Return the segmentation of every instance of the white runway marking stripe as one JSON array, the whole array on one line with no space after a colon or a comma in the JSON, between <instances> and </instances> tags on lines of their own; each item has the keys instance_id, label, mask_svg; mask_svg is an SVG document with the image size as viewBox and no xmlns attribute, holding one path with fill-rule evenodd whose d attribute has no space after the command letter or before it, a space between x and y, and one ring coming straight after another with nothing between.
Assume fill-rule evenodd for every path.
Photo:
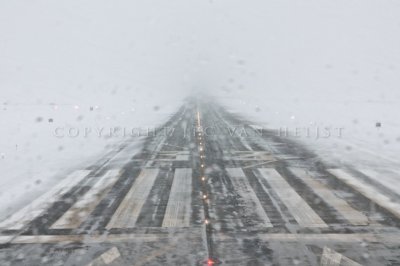
<instances>
[{"instance_id":1,"label":"white runway marking stripe","mask_svg":"<svg viewBox=\"0 0 400 266\"><path fill-rule=\"evenodd\" d=\"M274 159L274 157L269 153L271 152L261 151L235 151L234 153L233 151L231 156L227 156L226 159L231 160L250 161L265 161L263 160L269 161L273 161Z\"/></svg>"},{"instance_id":2,"label":"white runway marking stripe","mask_svg":"<svg viewBox=\"0 0 400 266\"><path fill-rule=\"evenodd\" d=\"M162 225L162 227L188 227L190 224L191 195L192 193L192 169L188 168L176 168L174 177L164 218Z\"/></svg>"},{"instance_id":3,"label":"white runway marking stripe","mask_svg":"<svg viewBox=\"0 0 400 266\"><path fill-rule=\"evenodd\" d=\"M389 189L392 189L394 184L398 184L400 180L400 176L392 172L382 171L370 169L356 169L360 172L365 175L369 177L373 180L381 184L385 187Z\"/></svg>"},{"instance_id":4,"label":"white runway marking stripe","mask_svg":"<svg viewBox=\"0 0 400 266\"><path fill-rule=\"evenodd\" d=\"M50 227L53 229L70 229L79 227L83 221L87 219L91 212L95 209L98 204L111 189L119 177L119 170L110 170L94 184L92 188L80 199L62 216Z\"/></svg>"},{"instance_id":5,"label":"white runway marking stripe","mask_svg":"<svg viewBox=\"0 0 400 266\"><path fill-rule=\"evenodd\" d=\"M392 201L390 198L383 194L379 191L373 186L362 181L353 176L348 172L341 169L328 169L329 172L365 196L383 208L387 210L400 219L400 204Z\"/></svg>"},{"instance_id":6,"label":"white runway marking stripe","mask_svg":"<svg viewBox=\"0 0 400 266\"><path fill-rule=\"evenodd\" d=\"M159 152L158 154L161 158L154 159L154 161L188 161L190 157L190 152L188 151L162 151L164 152Z\"/></svg>"},{"instance_id":7,"label":"white runway marking stripe","mask_svg":"<svg viewBox=\"0 0 400 266\"><path fill-rule=\"evenodd\" d=\"M103 243L130 243L157 242L171 238L171 234L165 233L153 234L127 233L125 234L119 234L67 235L29 235L7 236L0 236L0 244L5 244L9 243L16 244L52 244L59 243L63 244L72 243L82 243L86 244ZM383 243L388 246L398 248L398 244L400 240L400 235L396 233L391 232L387 233L347 233L337 234L333 233L329 234L312 234L306 233L302 234L280 233L257 234L253 236L246 235L246 239L259 239L263 241L285 243L285 242L292 243L300 242L303 244L307 243L314 244L321 241L325 243L329 242L334 244L343 243L353 243L358 245L362 242L368 242ZM172 236L188 241L202 241L202 228L198 227L190 227L187 232L175 233L174 230ZM216 234L212 237L218 241L237 241L238 236L229 234Z\"/></svg>"},{"instance_id":8,"label":"white runway marking stripe","mask_svg":"<svg viewBox=\"0 0 400 266\"><path fill-rule=\"evenodd\" d=\"M269 183L272 188L288 209L300 226L307 227L328 227L325 223L312 209L303 199L287 182L275 169L269 168L259 168L258 170L263 178Z\"/></svg>"},{"instance_id":9,"label":"white runway marking stripe","mask_svg":"<svg viewBox=\"0 0 400 266\"><path fill-rule=\"evenodd\" d=\"M262 205L252 188L245 174L241 168L227 168L226 170L230 177L235 189L239 194L245 202L247 210L253 211L254 210L259 217L263 220L265 227L273 227L273 226Z\"/></svg>"},{"instance_id":10,"label":"white runway marking stripe","mask_svg":"<svg viewBox=\"0 0 400 266\"><path fill-rule=\"evenodd\" d=\"M113 234L89 234L67 235L28 235L6 236L0 236L0 244L5 244L9 243L18 244L63 244L74 243L93 244L110 243L114 244L118 243L122 245L140 245L146 242L156 242L160 243L160 241L171 239L172 235L175 244L178 241L185 241L189 243L202 241L203 227L192 227L186 228L181 232L177 232L176 229L165 228L164 232L160 233L135 233Z\"/></svg>"},{"instance_id":11,"label":"white runway marking stripe","mask_svg":"<svg viewBox=\"0 0 400 266\"><path fill-rule=\"evenodd\" d=\"M149 194L159 172L159 169L143 169L139 176L137 178L129 191L121 203L106 227L107 229L116 228L130 228L134 227L137 220L139 216L141 210Z\"/></svg>"},{"instance_id":12,"label":"white runway marking stripe","mask_svg":"<svg viewBox=\"0 0 400 266\"><path fill-rule=\"evenodd\" d=\"M188 161L190 157L189 157L190 155L189 154L191 153L187 152L179 152L176 156L176 161Z\"/></svg>"},{"instance_id":13,"label":"white runway marking stripe","mask_svg":"<svg viewBox=\"0 0 400 266\"><path fill-rule=\"evenodd\" d=\"M102 254L97 258L88 264L86 265L89 266L93 266L101 264L106 264L106 265L110 264L121 256L121 255L117 247L113 247Z\"/></svg>"},{"instance_id":14,"label":"white runway marking stripe","mask_svg":"<svg viewBox=\"0 0 400 266\"><path fill-rule=\"evenodd\" d=\"M335 195L331 190L322 183L315 179L310 176L307 171L301 168L296 168L290 167L290 171L301 179L305 183L323 200L334 208L347 220L354 225L368 225L368 218L362 213L358 211L353 208L344 200Z\"/></svg>"},{"instance_id":15,"label":"white runway marking stripe","mask_svg":"<svg viewBox=\"0 0 400 266\"><path fill-rule=\"evenodd\" d=\"M352 260L333 250L327 247L323 247L323 253L321 257L321 261L320 265L323 266L360 266L362 265Z\"/></svg>"},{"instance_id":16,"label":"white runway marking stripe","mask_svg":"<svg viewBox=\"0 0 400 266\"><path fill-rule=\"evenodd\" d=\"M0 223L0 228L3 228L13 230L19 230L34 219L38 217L48 209L53 204L57 201L72 188L85 178L90 172L89 170L78 170L69 175L54 187L44 194L11 216L11 217Z\"/></svg>"}]
</instances>

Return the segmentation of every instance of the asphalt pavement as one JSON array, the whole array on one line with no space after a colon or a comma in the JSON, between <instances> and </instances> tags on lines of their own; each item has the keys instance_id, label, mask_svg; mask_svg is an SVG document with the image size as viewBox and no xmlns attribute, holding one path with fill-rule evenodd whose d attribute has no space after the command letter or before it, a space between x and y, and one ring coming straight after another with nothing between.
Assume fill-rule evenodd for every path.
<instances>
[{"instance_id":1,"label":"asphalt pavement","mask_svg":"<svg viewBox=\"0 0 400 266\"><path fill-rule=\"evenodd\" d=\"M400 265L400 197L375 182L371 175L375 169L358 169L349 165L328 164L294 140L277 134L229 112L223 107L213 103L190 100L163 125L147 137L140 153L134 152L131 139L125 141L116 149L84 169L75 169L54 187L5 220L0 222L0 265L222 265Z\"/></svg>"}]
</instances>

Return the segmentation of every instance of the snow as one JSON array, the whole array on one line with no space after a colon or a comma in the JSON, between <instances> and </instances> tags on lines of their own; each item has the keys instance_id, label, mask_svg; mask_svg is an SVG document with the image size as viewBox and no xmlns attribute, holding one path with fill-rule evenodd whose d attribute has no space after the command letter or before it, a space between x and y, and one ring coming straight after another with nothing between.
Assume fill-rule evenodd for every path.
<instances>
[{"instance_id":1,"label":"snow","mask_svg":"<svg viewBox=\"0 0 400 266\"><path fill-rule=\"evenodd\" d=\"M47 189L73 169L86 166L114 148L124 138L114 137L81 136L85 128L110 127L152 127L165 121L180 105L185 96L195 93L208 94L228 108L272 129L287 127L291 130L298 128L330 127L343 128L343 136L317 139L302 136L297 139L329 161L366 166L378 166L398 169L400 146L400 87L400 3L394 0L379 1L371 0L267 0L229 0L119 1L91 0L81 1L17 0L0 2L0 199L2 203L0 217L12 212L16 208ZM79 128L81 134L77 137L57 138L54 134L56 127Z\"/></svg>"},{"instance_id":2,"label":"snow","mask_svg":"<svg viewBox=\"0 0 400 266\"><path fill-rule=\"evenodd\" d=\"M186 65L181 65L179 47L172 46L169 42L174 30L167 30L164 25L155 22L152 5L142 2L140 10L128 1L112 4L108 1L65 2L41 1L24 1L4 2L0 2L0 147L0 202L0 218L7 216L57 183L73 170L85 168L95 163L129 138L129 132L138 128L151 130L165 122L180 106L184 97L184 80L179 73ZM131 140L137 144L129 148L131 156L140 149L143 137L134 136ZM110 137L107 133L115 127L126 129L128 135L125 139L119 134ZM100 138L97 132L103 128Z\"/></svg>"},{"instance_id":3,"label":"snow","mask_svg":"<svg viewBox=\"0 0 400 266\"><path fill-rule=\"evenodd\" d=\"M125 141L129 139L138 145L129 148L129 157L139 150L147 129L153 130L157 126L164 122L175 111L179 102L172 104L164 104L161 110L153 111L154 100L146 98L146 95L141 95L141 103L137 104L137 111L122 114L118 107L102 105L96 110L90 111L90 106L82 105L76 110L72 104L60 105L59 109L53 109L51 104L16 105L8 104L6 109L1 112L0 127L2 131L1 135L7 137L1 139L0 145L2 154L0 165L2 176L0 182L1 191L0 199L12 209L3 209L11 212L20 205L26 203L29 197L21 197L37 195L56 183L70 172L76 169L83 169L95 163L101 158L112 152ZM120 130L111 136L109 131L116 127L125 128L126 132L125 137ZM140 136L136 135L139 127L143 132ZM113 98L118 102L123 103L123 99ZM47 121L50 116L53 122ZM120 110L124 110L124 106L121 106ZM135 134L130 134L133 129ZM87 98L93 97L87 94Z\"/></svg>"},{"instance_id":4,"label":"snow","mask_svg":"<svg viewBox=\"0 0 400 266\"><path fill-rule=\"evenodd\" d=\"M231 110L254 121L260 126L277 131L287 129L290 134L290 138L299 141L315 152L329 164L344 165L351 165L359 169L368 168L395 171L399 169L400 161L400 124L398 120L400 112L400 19L400 4L395 1L354 1L268 1L252 5L253 1L240 6L237 2L226 9L225 16L236 26L218 25L226 30L220 41L219 51L226 46L225 63L224 72L217 81L215 95L221 103ZM342 130L340 137L336 135L325 138L316 138L315 129L324 130L325 127ZM392 189L400 193L400 188L391 178ZM307 136L305 129L310 129L311 135ZM389 177L383 174L379 178L385 179ZM300 134L296 137L296 130L300 130Z\"/></svg>"}]
</instances>

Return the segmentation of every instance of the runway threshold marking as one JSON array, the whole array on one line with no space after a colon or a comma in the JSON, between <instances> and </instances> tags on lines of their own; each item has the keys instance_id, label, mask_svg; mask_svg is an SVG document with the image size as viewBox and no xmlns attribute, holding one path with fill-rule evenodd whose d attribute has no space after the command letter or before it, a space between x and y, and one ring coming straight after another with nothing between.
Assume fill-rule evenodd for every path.
<instances>
[{"instance_id":1,"label":"runway threshold marking","mask_svg":"<svg viewBox=\"0 0 400 266\"><path fill-rule=\"evenodd\" d=\"M91 172L88 170L79 170L74 172L69 175L59 183L44 194L27 205L15 213L10 217L4 221L0 223L0 228L3 228L11 230L19 230L46 211L56 202L71 189L75 186L87 176Z\"/></svg>"},{"instance_id":2,"label":"runway threshold marking","mask_svg":"<svg viewBox=\"0 0 400 266\"><path fill-rule=\"evenodd\" d=\"M397 184L400 180L400 176L397 175L391 171L389 172L382 172L378 170L370 169L356 169L360 172L366 176L370 177L373 180L377 182L383 186L389 189L392 189L393 184Z\"/></svg>"},{"instance_id":3,"label":"runway threshold marking","mask_svg":"<svg viewBox=\"0 0 400 266\"><path fill-rule=\"evenodd\" d=\"M227 168L226 170L228 174L231 178L232 183L234 187L237 192L241 197L250 211L255 211L258 216L262 219L265 227L273 227L273 226L262 205L251 186L245 174L241 168Z\"/></svg>"},{"instance_id":4,"label":"runway threshold marking","mask_svg":"<svg viewBox=\"0 0 400 266\"><path fill-rule=\"evenodd\" d=\"M99 264L103 264L103 263L107 265L111 264L114 261L120 257L121 257L121 255L117 247L112 247L112 248L108 250L102 254L97 258L85 266L94 266Z\"/></svg>"},{"instance_id":5,"label":"runway threshold marking","mask_svg":"<svg viewBox=\"0 0 400 266\"><path fill-rule=\"evenodd\" d=\"M398 218L400 218L400 204L393 201L387 196L383 194L373 186L362 181L343 169L328 169L328 172L336 177L359 192L364 196L390 212Z\"/></svg>"},{"instance_id":6,"label":"runway threshold marking","mask_svg":"<svg viewBox=\"0 0 400 266\"><path fill-rule=\"evenodd\" d=\"M190 232L167 234L163 233L157 234L139 234L135 233L99 235L31 235L7 236L0 236L0 244L50 244L85 243L83 244L100 243L137 242L157 242L161 240L165 240L171 238L175 241L177 237L182 237L187 241L200 240L202 234L199 227L196 229L190 228ZM400 234L389 232L387 233L333 233L321 234L313 233L309 234L305 233L301 234L299 233L262 233L251 236L244 234L245 238L250 239L254 238L270 242L276 241L281 242L297 242L317 244L318 242L325 243L329 242L336 243L361 243L359 242L383 243L389 245L397 246L400 241ZM243 236L239 232L232 235L215 233L213 236L216 241L235 241Z\"/></svg>"},{"instance_id":7,"label":"runway threshold marking","mask_svg":"<svg viewBox=\"0 0 400 266\"><path fill-rule=\"evenodd\" d=\"M354 225L366 225L369 223L367 217L362 213L358 211L353 208L344 200L335 195L332 191L321 182L311 177L309 173L305 169L299 168L290 167L289 170L298 177L320 197L324 201L335 209L348 221Z\"/></svg>"},{"instance_id":8,"label":"runway threshold marking","mask_svg":"<svg viewBox=\"0 0 400 266\"><path fill-rule=\"evenodd\" d=\"M262 160L270 161L274 161L275 159L271 154L270 152L262 151L234 151L231 156L227 156L226 160L227 159L230 160L249 161L264 161Z\"/></svg>"},{"instance_id":9,"label":"runway threshold marking","mask_svg":"<svg viewBox=\"0 0 400 266\"><path fill-rule=\"evenodd\" d=\"M188 227L190 224L191 195L192 193L192 168L176 168L175 171L173 182L170 193L162 225L162 227Z\"/></svg>"},{"instance_id":10,"label":"runway threshold marking","mask_svg":"<svg viewBox=\"0 0 400 266\"><path fill-rule=\"evenodd\" d=\"M320 265L323 266L362 266L362 265L354 261L335 251L325 246L323 249L323 253L322 253Z\"/></svg>"},{"instance_id":11,"label":"runway threshold marking","mask_svg":"<svg viewBox=\"0 0 400 266\"><path fill-rule=\"evenodd\" d=\"M328 227L326 224L313 210L304 200L287 182L275 169L271 168L259 168L258 170L262 178L267 181L272 188L288 209L300 226L305 227L322 227L320 228Z\"/></svg>"},{"instance_id":12,"label":"runway threshold marking","mask_svg":"<svg viewBox=\"0 0 400 266\"><path fill-rule=\"evenodd\" d=\"M153 160L156 161L188 161L190 157L190 151L185 150L183 151L162 151L157 154L161 156L166 158L158 158Z\"/></svg>"},{"instance_id":13,"label":"runway threshold marking","mask_svg":"<svg viewBox=\"0 0 400 266\"><path fill-rule=\"evenodd\" d=\"M125 197L119 206L109 222L106 227L107 229L116 228L130 228L134 227L137 220L139 216L141 210L149 194L157 176L159 173L159 169L146 168L142 170Z\"/></svg>"},{"instance_id":14,"label":"runway threshold marking","mask_svg":"<svg viewBox=\"0 0 400 266\"><path fill-rule=\"evenodd\" d=\"M107 194L111 189L114 184L115 184L119 177L120 170L109 170L99 179L87 193L80 199L51 226L52 229L71 229L79 227L88 217L98 204Z\"/></svg>"}]
</instances>

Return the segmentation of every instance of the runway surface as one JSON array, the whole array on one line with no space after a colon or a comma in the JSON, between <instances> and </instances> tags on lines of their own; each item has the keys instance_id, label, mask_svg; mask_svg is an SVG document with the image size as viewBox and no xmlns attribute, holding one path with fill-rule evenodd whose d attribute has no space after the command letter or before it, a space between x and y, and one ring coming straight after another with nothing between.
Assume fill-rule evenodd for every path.
<instances>
[{"instance_id":1,"label":"runway surface","mask_svg":"<svg viewBox=\"0 0 400 266\"><path fill-rule=\"evenodd\" d=\"M54 187L5 220L0 222L0 265L245 265L353 265L400 265L400 197L375 181L382 173L376 169L359 169L350 165L338 165L323 163L320 158L296 142L259 127L215 104L190 100L154 134L148 136L141 152L133 154L131 140L125 142L116 150L84 169L75 169Z\"/></svg>"}]
</instances>

